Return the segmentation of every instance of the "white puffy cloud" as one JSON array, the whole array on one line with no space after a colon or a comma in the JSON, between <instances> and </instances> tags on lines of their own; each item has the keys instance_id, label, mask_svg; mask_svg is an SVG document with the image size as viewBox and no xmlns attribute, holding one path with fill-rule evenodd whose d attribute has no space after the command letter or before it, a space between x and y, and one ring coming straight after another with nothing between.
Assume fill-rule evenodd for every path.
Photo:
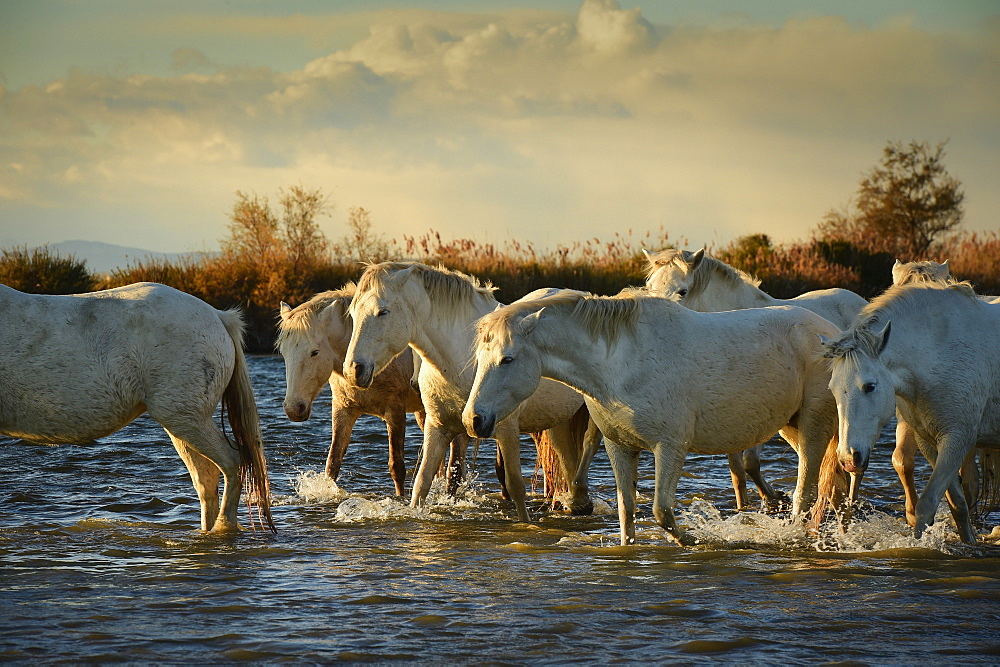
<instances>
[{"instance_id":1,"label":"white puffy cloud","mask_svg":"<svg viewBox=\"0 0 1000 667\"><path fill-rule=\"evenodd\" d=\"M585 0L575 15L522 12L492 15L391 12L367 15L368 34L295 70L217 66L205 53L179 44L171 59L177 74L120 76L77 70L46 85L0 91L0 215L52 219L91 207L108 221L145 216L163 239L176 239L169 251L213 242L225 232L225 215L236 189L267 191L298 182L330 189L343 208L363 204L390 236L439 228L442 232L557 243L619 229L665 226L696 244L761 231L786 239L804 237L825 211L847 200L887 139L950 140L948 165L967 185L970 227L995 228L983 212L999 204L989 174L998 173L1000 99L994 94L1000 75L997 24L971 33L929 33L903 21L870 28L823 16L772 26L651 26L637 9L624 10L613 0ZM315 25L297 21L280 23L284 36L295 27L319 40ZM251 33L266 43L266 23L257 23ZM342 19L357 28L358 16Z\"/></svg>"}]
</instances>

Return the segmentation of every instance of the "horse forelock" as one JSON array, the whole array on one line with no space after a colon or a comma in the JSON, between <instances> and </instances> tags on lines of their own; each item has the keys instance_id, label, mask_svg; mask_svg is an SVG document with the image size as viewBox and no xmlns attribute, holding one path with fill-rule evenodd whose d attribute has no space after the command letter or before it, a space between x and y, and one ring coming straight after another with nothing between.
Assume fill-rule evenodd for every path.
<instances>
[{"instance_id":1,"label":"horse forelock","mask_svg":"<svg viewBox=\"0 0 1000 667\"><path fill-rule=\"evenodd\" d=\"M511 341L516 325L525 317L544 308L551 308L577 321L593 338L602 338L610 343L625 331L633 331L641 312L642 304L647 299L655 299L658 303L665 300L650 295L644 290L624 290L616 296L598 296L574 290L561 290L553 294L529 301L517 301L483 317L477 323L477 339L484 343L498 343L503 346Z\"/></svg>"},{"instance_id":2,"label":"horse forelock","mask_svg":"<svg viewBox=\"0 0 1000 667\"><path fill-rule=\"evenodd\" d=\"M411 269L420 276L421 282L432 305L447 313L455 313L465 306L473 303L476 297L492 297L496 287L473 276L441 266L435 267L417 262L385 262L379 264L369 265L359 280L357 293L371 293L378 297L383 296L390 278L398 272Z\"/></svg>"},{"instance_id":3,"label":"horse forelock","mask_svg":"<svg viewBox=\"0 0 1000 667\"><path fill-rule=\"evenodd\" d=\"M894 268L893 273L894 284L900 285L923 282L944 282L948 283L957 282L951 276L947 265L931 261L918 261L898 265L899 269Z\"/></svg>"},{"instance_id":4,"label":"horse forelock","mask_svg":"<svg viewBox=\"0 0 1000 667\"><path fill-rule=\"evenodd\" d=\"M288 313L287 317L281 317L278 324L278 335L275 342L275 349L280 350L291 338L308 332L314 325L316 315L337 300L343 300L346 309L357 290L357 285L353 282L349 282L340 289L318 293L305 302L294 308Z\"/></svg>"}]
</instances>

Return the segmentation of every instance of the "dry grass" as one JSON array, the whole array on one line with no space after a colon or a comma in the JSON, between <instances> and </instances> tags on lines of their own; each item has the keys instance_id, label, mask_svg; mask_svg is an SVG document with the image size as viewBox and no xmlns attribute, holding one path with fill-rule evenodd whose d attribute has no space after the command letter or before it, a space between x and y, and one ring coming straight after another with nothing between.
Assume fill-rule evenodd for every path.
<instances>
[{"instance_id":1,"label":"dry grass","mask_svg":"<svg viewBox=\"0 0 1000 667\"><path fill-rule=\"evenodd\" d=\"M266 264L244 254L226 252L185 258L175 261L148 259L118 270L99 284L80 261L59 257L43 249L32 251L18 248L3 250L0 259L0 282L28 292L73 293L143 281L163 282L194 295L219 308L243 307L250 325L248 343L252 351L267 352L273 348L276 317L281 300L296 306L319 291L337 288L359 276L363 267L354 260L316 260L294 266L284 262ZM510 240L501 246L464 239L446 240L434 232L393 244L395 258L407 258L446 266L490 281L499 288L497 296L501 301L510 302L539 287L569 287L607 295L644 282L645 261L641 249L659 250L672 245L663 229L637 238L630 232L614 235L608 242L595 238L545 251L528 244ZM757 234L708 251L729 263L762 279L761 288L777 298L788 298L816 288L845 287L869 298L881 292L891 281L890 269L897 256L892 244L881 238L818 239L786 246L773 246L766 236ZM982 294L1000 294L1000 234L957 234L934 246L926 257L897 257L904 261L921 259L948 260L953 276L971 281Z\"/></svg>"}]
</instances>

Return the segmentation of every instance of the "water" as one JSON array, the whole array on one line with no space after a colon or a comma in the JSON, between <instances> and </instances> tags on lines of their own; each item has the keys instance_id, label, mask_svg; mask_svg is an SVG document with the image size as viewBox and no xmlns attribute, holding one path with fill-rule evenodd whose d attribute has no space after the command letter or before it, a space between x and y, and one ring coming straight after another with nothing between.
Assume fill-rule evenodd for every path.
<instances>
[{"instance_id":1,"label":"water","mask_svg":"<svg viewBox=\"0 0 1000 667\"><path fill-rule=\"evenodd\" d=\"M50 447L0 438L0 660L18 662L430 662L491 663L640 662L984 662L1000 662L1000 547L960 545L946 515L917 543L901 521L901 492L889 461L891 432L886 434L863 485L870 508L846 534L827 524L817 538L777 516L735 512L724 457L691 456L678 491L682 521L702 542L694 548L671 546L651 520L652 457L643 456L638 546L619 548L613 481L605 454L598 454L591 477L600 514L586 518L545 513L537 496L532 504L536 523L517 524L499 497L489 444L479 453L478 476L462 496L416 512L391 497L383 426L374 418L360 421L338 487L321 478L329 437L329 404L322 396L309 422L293 425L282 414L283 368L280 358L263 356L249 359L264 424L279 533L212 536L198 533L198 504L186 472L161 428L145 418L97 444ZM794 455L785 445L766 446L766 476L787 492L794 486ZM407 455L411 467L416 459L419 436L414 426ZM525 475L533 473L533 449L524 445ZM927 466L920 462L918 486L926 480Z\"/></svg>"}]
</instances>

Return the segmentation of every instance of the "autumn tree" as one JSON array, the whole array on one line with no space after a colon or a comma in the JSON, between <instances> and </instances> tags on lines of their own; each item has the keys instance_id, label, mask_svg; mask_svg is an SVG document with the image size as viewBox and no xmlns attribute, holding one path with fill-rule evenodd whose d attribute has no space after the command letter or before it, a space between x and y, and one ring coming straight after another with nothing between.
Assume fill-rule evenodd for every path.
<instances>
[{"instance_id":1,"label":"autumn tree","mask_svg":"<svg viewBox=\"0 0 1000 667\"><path fill-rule=\"evenodd\" d=\"M349 211L347 224L348 232L334 247L334 252L343 259L376 262L391 259L392 255L390 244L382 235L376 232L370 211L362 207L351 207Z\"/></svg>"},{"instance_id":2,"label":"autumn tree","mask_svg":"<svg viewBox=\"0 0 1000 667\"><path fill-rule=\"evenodd\" d=\"M948 173L943 163L945 143L940 143L932 149L926 142L911 142L905 146L899 142L890 142L884 147L882 162L863 176L854 205L829 212L819 228L821 238L847 240L886 252L893 252L915 258L924 257L934 243L941 240L943 235L956 229L962 222L964 193L958 180Z\"/></svg>"}]
</instances>

